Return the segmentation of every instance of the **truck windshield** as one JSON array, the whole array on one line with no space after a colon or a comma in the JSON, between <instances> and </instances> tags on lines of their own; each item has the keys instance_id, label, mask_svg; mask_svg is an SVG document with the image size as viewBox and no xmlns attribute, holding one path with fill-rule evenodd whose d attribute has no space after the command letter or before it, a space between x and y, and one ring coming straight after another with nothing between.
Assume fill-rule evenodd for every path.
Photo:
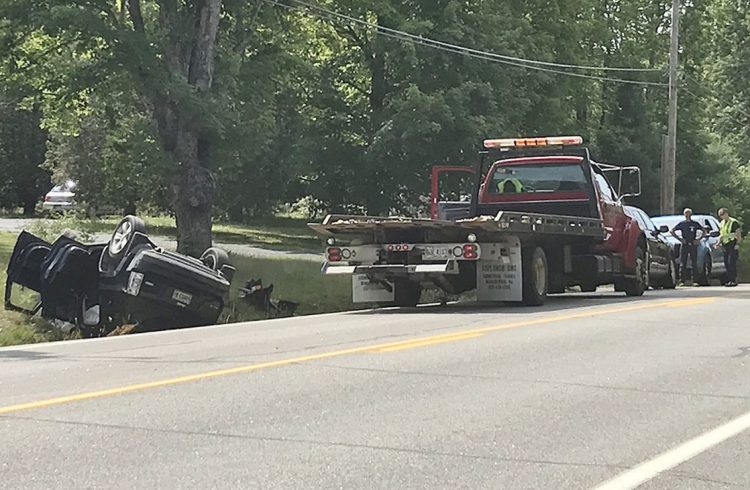
<instances>
[{"instance_id":1,"label":"truck windshield","mask_svg":"<svg viewBox=\"0 0 750 490\"><path fill-rule=\"evenodd\" d=\"M566 163L501 165L496 167L488 190L490 194L523 193L576 192L587 190L587 183L582 165Z\"/></svg>"}]
</instances>

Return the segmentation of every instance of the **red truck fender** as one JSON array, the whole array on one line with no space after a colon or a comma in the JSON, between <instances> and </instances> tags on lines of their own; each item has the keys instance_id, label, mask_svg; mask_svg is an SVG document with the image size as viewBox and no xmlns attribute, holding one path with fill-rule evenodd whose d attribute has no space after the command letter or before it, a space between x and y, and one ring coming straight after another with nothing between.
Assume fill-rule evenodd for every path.
<instances>
[{"instance_id":1,"label":"red truck fender","mask_svg":"<svg viewBox=\"0 0 750 490\"><path fill-rule=\"evenodd\" d=\"M625 235L626 247L625 252L623 255L625 267L631 270L636 268L636 249L642 241L643 234L637 221L633 218L627 217L625 228ZM641 245L645 247L645 242ZM646 252L644 247L644 253Z\"/></svg>"}]
</instances>

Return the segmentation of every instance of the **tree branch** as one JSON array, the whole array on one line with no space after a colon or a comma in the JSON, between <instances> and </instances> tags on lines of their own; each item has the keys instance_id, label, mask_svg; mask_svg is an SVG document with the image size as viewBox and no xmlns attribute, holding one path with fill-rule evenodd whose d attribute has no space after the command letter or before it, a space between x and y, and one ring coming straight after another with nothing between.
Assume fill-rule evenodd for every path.
<instances>
[{"instance_id":1,"label":"tree branch","mask_svg":"<svg viewBox=\"0 0 750 490\"><path fill-rule=\"evenodd\" d=\"M189 65L188 82L200 90L205 91L210 89L212 85L215 60L216 41L222 4L222 0L205 0L197 4L196 21L196 31Z\"/></svg>"},{"instance_id":2,"label":"tree branch","mask_svg":"<svg viewBox=\"0 0 750 490\"><path fill-rule=\"evenodd\" d=\"M128 0L128 11L135 30L136 32L145 33L145 27L141 9L140 0Z\"/></svg>"},{"instance_id":3,"label":"tree branch","mask_svg":"<svg viewBox=\"0 0 750 490\"><path fill-rule=\"evenodd\" d=\"M243 34L235 45L234 52L238 54L244 53L251 43L254 33L253 29L262 8L264 0L257 0L257 2L248 26L247 28L243 29ZM242 16L238 14L238 23L242 23Z\"/></svg>"}]
</instances>

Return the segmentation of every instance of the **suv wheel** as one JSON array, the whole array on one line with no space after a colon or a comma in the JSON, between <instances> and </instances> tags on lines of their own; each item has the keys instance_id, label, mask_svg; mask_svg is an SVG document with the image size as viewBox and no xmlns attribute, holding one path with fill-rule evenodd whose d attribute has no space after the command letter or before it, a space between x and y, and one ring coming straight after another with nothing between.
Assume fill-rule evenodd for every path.
<instances>
[{"instance_id":1,"label":"suv wheel","mask_svg":"<svg viewBox=\"0 0 750 490\"><path fill-rule=\"evenodd\" d=\"M126 216L118 225L110 240L106 252L112 259L119 259L125 254L130 243L135 233L146 233L146 228L145 223L141 219L134 216Z\"/></svg>"}]
</instances>

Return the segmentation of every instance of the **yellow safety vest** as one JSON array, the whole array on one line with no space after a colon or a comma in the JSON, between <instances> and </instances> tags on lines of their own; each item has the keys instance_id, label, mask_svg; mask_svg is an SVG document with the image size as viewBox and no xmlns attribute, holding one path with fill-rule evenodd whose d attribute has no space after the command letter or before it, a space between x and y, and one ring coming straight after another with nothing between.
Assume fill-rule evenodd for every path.
<instances>
[{"instance_id":1,"label":"yellow safety vest","mask_svg":"<svg viewBox=\"0 0 750 490\"><path fill-rule=\"evenodd\" d=\"M736 239L735 235L732 231L733 224L739 222L735 219L730 217L730 218L721 221L720 226L720 240L722 244L726 244Z\"/></svg>"},{"instance_id":2,"label":"yellow safety vest","mask_svg":"<svg viewBox=\"0 0 750 490\"><path fill-rule=\"evenodd\" d=\"M502 181L497 184L497 189L499 193L504 193L506 184L511 183L514 187L514 192L519 193L523 192L523 186L520 180L514 178L510 178Z\"/></svg>"}]
</instances>

